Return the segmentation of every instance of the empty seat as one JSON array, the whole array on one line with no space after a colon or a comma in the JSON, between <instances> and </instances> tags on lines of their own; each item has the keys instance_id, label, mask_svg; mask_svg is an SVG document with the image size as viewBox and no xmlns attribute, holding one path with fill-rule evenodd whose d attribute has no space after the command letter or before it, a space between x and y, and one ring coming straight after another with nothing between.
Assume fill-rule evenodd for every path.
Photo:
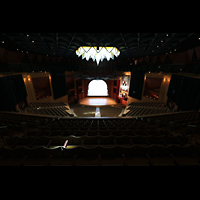
<instances>
[{"instance_id":1,"label":"empty seat","mask_svg":"<svg viewBox=\"0 0 200 200\"><path fill-rule=\"evenodd\" d=\"M102 136L110 136L110 134L111 136L110 131L106 130L104 131L100 130L102 131L99 131L99 135Z\"/></svg>"},{"instance_id":2,"label":"empty seat","mask_svg":"<svg viewBox=\"0 0 200 200\"><path fill-rule=\"evenodd\" d=\"M110 131L111 135L116 136L122 136L123 135L123 131L116 129L118 130L114 130Z\"/></svg>"},{"instance_id":3,"label":"empty seat","mask_svg":"<svg viewBox=\"0 0 200 200\"><path fill-rule=\"evenodd\" d=\"M125 161L123 161L125 165L138 166L149 166L149 162L146 156L147 148L149 147L146 147L138 145L133 145L135 146L124 147L126 146L120 146L119 149L119 154L121 154L123 156L124 160Z\"/></svg>"},{"instance_id":4,"label":"empty seat","mask_svg":"<svg viewBox=\"0 0 200 200\"><path fill-rule=\"evenodd\" d=\"M91 166L89 165L95 166L100 165L99 158L99 146L95 145L97 146L93 146L89 147L83 146L80 148L80 152L79 156L77 156L75 163L75 165L82 166Z\"/></svg>"},{"instance_id":5,"label":"empty seat","mask_svg":"<svg viewBox=\"0 0 200 200\"><path fill-rule=\"evenodd\" d=\"M157 165L160 166L165 165L163 166L178 165L195 165L197 164L198 166L199 159L198 155L197 157L195 156L193 151L196 147L192 145L187 146L173 145L166 146L166 147L158 145L152 145L152 146L148 148L148 152L147 153L153 165ZM200 149L199 147L198 151L198 153Z\"/></svg>"},{"instance_id":6,"label":"empty seat","mask_svg":"<svg viewBox=\"0 0 200 200\"><path fill-rule=\"evenodd\" d=\"M78 137L76 136L72 136L70 137L72 140L73 141L68 143L68 144L77 145L82 145L83 142L85 137L83 136Z\"/></svg>"},{"instance_id":7,"label":"empty seat","mask_svg":"<svg viewBox=\"0 0 200 200\"><path fill-rule=\"evenodd\" d=\"M154 136L158 136L159 134L158 130L146 130L147 135Z\"/></svg>"},{"instance_id":8,"label":"empty seat","mask_svg":"<svg viewBox=\"0 0 200 200\"><path fill-rule=\"evenodd\" d=\"M3 136L8 136L8 127L6 126L0 126L0 138L3 138Z\"/></svg>"},{"instance_id":9,"label":"empty seat","mask_svg":"<svg viewBox=\"0 0 200 200\"><path fill-rule=\"evenodd\" d=\"M130 146L132 145L132 141L131 141L130 137L126 136L120 136L116 137L116 143L117 145Z\"/></svg>"},{"instance_id":10,"label":"empty seat","mask_svg":"<svg viewBox=\"0 0 200 200\"><path fill-rule=\"evenodd\" d=\"M47 157L50 156L52 156L54 158L59 158L63 157L63 151L62 147L58 146L56 147L48 148L44 147L45 153Z\"/></svg>"},{"instance_id":11,"label":"empty seat","mask_svg":"<svg viewBox=\"0 0 200 200\"><path fill-rule=\"evenodd\" d=\"M74 147L70 148L66 147L68 148L63 148L63 156L64 158L68 158L72 159L75 155L78 156L80 155L80 147Z\"/></svg>"},{"instance_id":12,"label":"empty seat","mask_svg":"<svg viewBox=\"0 0 200 200\"><path fill-rule=\"evenodd\" d=\"M22 165L23 160L26 159L26 149L23 147L11 148L5 147L1 147L0 150L0 166L7 166L18 165L16 166Z\"/></svg>"},{"instance_id":13,"label":"empty seat","mask_svg":"<svg viewBox=\"0 0 200 200\"><path fill-rule=\"evenodd\" d=\"M134 136L130 137L132 145L142 145L147 146L148 144L146 139L149 137L145 136L142 136L136 135L138 136Z\"/></svg>"},{"instance_id":14,"label":"empty seat","mask_svg":"<svg viewBox=\"0 0 200 200\"><path fill-rule=\"evenodd\" d=\"M51 156L48 156L45 151L45 148L43 147L37 147L35 148L26 148L25 147L26 151L27 158L23 161L23 165L31 165L29 166L38 165L42 165L40 166L48 165L51 158Z\"/></svg>"},{"instance_id":15,"label":"empty seat","mask_svg":"<svg viewBox=\"0 0 200 200\"><path fill-rule=\"evenodd\" d=\"M87 145L91 146L92 144L94 146L99 144L99 140L98 136L91 137L87 136L86 136L83 141L82 145L86 146Z\"/></svg>"},{"instance_id":16,"label":"empty seat","mask_svg":"<svg viewBox=\"0 0 200 200\"><path fill-rule=\"evenodd\" d=\"M100 158L101 162L100 162L102 166L122 166L123 164L123 162L122 155L118 154L118 152L119 146L115 145L111 146L100 146L99 153L100 151Z\"/></svg>"},{"instance_id":17,"label":"empty seat","mask_svg":"<svg viewBox=\"0 0 200 200\"><path fill-rule=\"evenodd\" d=\"M5 141L6 145L7 146L11 148L16 147L23 147L21 146L31 147L34 143L36 139L36 138L31 136L29 137L5 137Z\"/></svg>"},{"instance_id":18,"label":"empty seat","mask_svg":"<svg viewBox=\"0 0 200 200\"><path fill-rule=\"evenodd\" d=\"M62 132L62 136L67 136L74 135L74 131L69 130L65 130Z\"/></svg>"},{"instance_id":19,"label":"empty seat","mask_svg":"<svg viewBox=\"0 0 200 200\"><path fill-rule=\"evenodd\" d=\"M98 136L99 134L98 130L90 130L87 132L87 136Z\"/></svg>"},{"instance_id":20,"label":"empty seat","mask_svg":"<svg viewBox=\"0 0 200 200\"><path fill-rule=\"evenodd\" d=\"M48 135L52 137L53 136L62 136L63 134L63 132L59 130L53 130L55 131L50 131L52 132Z\"/></svg>"},{"instance_id":21,"label":"empty seat","mask_svg":"<svg viewBox=\"0 0 200 200\"><path fill-rule=\"evenodd\" d=\"M115 139L115 137L111 136L100 136L99 139L99 145L108 146L112 146L116 144Z\"/></svg>"},{"instance_id":22,"label":"empty seat","mask_svg":"<svg viewBox=\"0 0 200 200\"><path fill-rule=\"evenodd\" d=\"M46 136L43 136L39 137L35 137L35 141L32 146L32 148L40 147L45 146L47 147L51 144L52 140L50 137Z\"/></svg>"},{"instance_id":23,"label":"empty seat","mask_svg":"<svg viewBox=\"0 0 200 200\"><path fill-rule=\"evenodd\" d=\"M25 148L26 152L26 155L30 158L42 158L46 157L45 151L44 147L40 146L41 147L29 148Z\"/></svg>"},{"instance_id":24,"label":"empty seat","mask_svg":"<svg viewBox=\"0 0 200 200\"><path fill-rule=\"evenodd\" d=\"M79 130L75 132L75 136L86 136L87 135L87 131L85 130Z\"/></svg>"},{"instance_id":25,"label":"empty seat","mask_svg":"<svg viewBox=\"0 0 200 200\"><path fill-rule=\"evenodd\" d=\"M134 128L133 130L129 129L127 130L123 131L123 135L132 136L136 135Z\"/></svg>"}]
</instances>

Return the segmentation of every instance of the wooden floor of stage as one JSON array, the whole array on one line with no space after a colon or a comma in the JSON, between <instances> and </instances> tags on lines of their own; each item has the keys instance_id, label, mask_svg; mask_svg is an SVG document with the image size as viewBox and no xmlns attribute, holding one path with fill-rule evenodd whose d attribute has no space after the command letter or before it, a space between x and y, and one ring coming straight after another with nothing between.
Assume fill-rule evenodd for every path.
<instances>
[{"instance_id":1,"label":"wooden floor of stage","mask_svg":"<svg viewBox=\"0 0 200 200\"><path fill-rule=\"evenodd\" d=\"M78 102L82 105L97 106L104 106L111 105L115 105L118 103L115 100L109 97L87 97L83 99Z\"/></svg>"}]
</instances>

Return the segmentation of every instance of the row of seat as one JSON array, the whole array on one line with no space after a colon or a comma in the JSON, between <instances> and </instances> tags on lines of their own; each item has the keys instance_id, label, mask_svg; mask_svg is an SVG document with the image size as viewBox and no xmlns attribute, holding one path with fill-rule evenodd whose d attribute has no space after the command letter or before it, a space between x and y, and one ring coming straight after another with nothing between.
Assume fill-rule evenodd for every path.
<instances>
[{"instance_id":1,"label":"row of seat","mask_svg":"<svg viewBox=\"0 0 200 200\"><path fill-rule=\"evenodd\" d=\"M153 105L148 102L140 102L142 103L138 102L140 103L132 103L128 105L126 110L129 112L125 112L122 116L138 116L151 115L158 114L169 113L171 112L168 107L159 103L153 103Z\"/></svg>"},{"instance_id":2,"label":"row of seat","mask_svg":"<svg viewBox=\"0 0 200 200\"><path fill-rule=\"evenodd\" d=\"M173 116L159 116L159 118L153 117L149 118L137 119L102 119L104 120L98 119L74 119L68 118L71 120L59 119L61 120L50 118L40 118L38 117L34 118L30 117L31 121L28 120L30 116L27 116L27 120L19 115L17 115L15 119L13 117L13 121L3 117L1 120L0 125L7 126L10 131L15 130L21 131L25 135L35 136L36 135L40 136L43 135L53 136L60 135L66 136L71 135L81 136L82 135L119 135L171 135L171 130L175 131L175 129L182 129L186 132L188 125L195 125L195 121L191 121L196 119L196 125L198 126L199 117L194 115L187 113L183 115L178 114ZM12 116L11 114L7 116ZM188 118L186 117L188 114Z\"/></svg>"},{"instance_id":3,"label":"row of seat","mask_svg":"<svg viewBox=\"0 0 200 200\"><path fill-rule=\"evenodd\" d=\"M158 116L134 118L106 118L102 119L88 118L58 118L22 115L13 113L0 113L0 128L0 137L4 140L3 149L0 158L0 165L6 163L12 165L15 160L17 165L20 162L26 165L32 164L69 165L73 164L76 165L127 165L158 164L174 165L175 163L193 165L198 165L199 147L199 143L192 139L193 131L185 134L189 127L198 130L200 115L198 112L190 112L186 113L177 113ZM71 152L71 157L62 155L68 149L67 154ZM21 150L21 155L17 156L18 148L26 150ZM66 149L62 147L68 141ZM180 134L173 134L180 130ZM16 156L14 156L14 150L16 150ZM84 154L85 150L89 155ZM184 154L184 152L189 152L189 154ZM136 152L144 152L140 154ZM40 153L44 155L42 158ZM57 153L61 156L56 156Z\"/></svg>"},{"instance_id":4,"label":"row of seat","mask_svg":"<svg viewBox=\"0 0 200 200\"><path fill-rule=\"evenodd\" d=\"M128 105L133 106L148 107L165 107L165 104L160 102L131 102L131 103L127 105L130 106Z\"/></svg>"},{"instance_id":5,"label":"row of seat","mask_svg":"<svg viewBox=\"0 0 200 200\"><path fill-rule=\"evenodd\" d=\"M40 106L40 108L45 107L56 107L61 106L65 106L69 105L63 102L30 102L29 105L29 107L35 108L39 108Z\"/></svg>"},{"instance_id":6,"label":"row of seat","mask_svg":"<svg viewBox=\"0 0 200 200\"><path fill-rule=\"evenodd\" d=\"M48 108L44 107L40 108L41 107L26 108L26 110L24 112L31 114L43 115L47 115L56 116L68 117L72 116L71 114L66 111L67 110L69 110L64 106L61 106L57 107L46 107Z\"/></svg>"},{"instance_id":7,"label":"row of seat","mask_svg":"<svg viewBox=\"0 0 200 200\"><path fill-rule=\"evenodd\" d=\"M73 130L69 129L61 130L52 130L46 129L48 130L42 129L43 130L34 129L32 130L25 130L25 131L21 133L21 135L26 136L33 136L37 137L44 136L68 136L72 135L77 136L127 136L135 136L139 135L146 136L154 136L171 135L170 131L168 130L161 130L163 129L157 130L152 130L148 129L144 130L140 129L136 129L130 130L132 129L124 130L92 130L88 129L80 130Z\"/></svg>"},{"instance_id":8,"label":"row of seat","mask_svg":"<svg viewBox=\"0 0 200 200\"><path fill-rule=\"evenodd\" d=\"M132 126L144 125L145 121L141 122L134 118L133 119L113 118L115 119L108 118L110 119L92 119L74 118L71 120L58 120L58 118L50 118L46 117L41 118L37 116L38 117L23 115L17 115L13 114L6 114L0 115L1 123L12 123L12 121L15 125L17 122L21 122L26 121L30 126L31 122L33 124L37 123L37 125L43 124L50 125L66 126L70 127L69 126L73 127L75 125L89 127L101 127L103 126L108 128L117 126L118 127L125 126L134 127ZM195 115L197 114L193 112L191 113L186 113L184 114L178 113L174 115L163 115L158 118L160 120L168 122L171 121L175 121L180 118L180 120L185 120L186 122L190 121L194 121L194 119L198 120L199 118ZM150 117L147 117L151 119L151 123L149 123L150 125L154 121L158 119L154 116Z\"/></svg>"},{"instance_id":9,"label":"row of seat","mask_svg":"<svg viewBox=\"0 0 200 200\"><path fill-rule=\"evenodd\" d=\"M16 147L25 146L31 148L42 146L48 147L53 146L60 146L64 145L66 141L68 141L68 145L91 146L98 145L103 145L110 146L115 145L132 146L140 144L141 145L148 146L156 144L166 146L173 144L181 145L183 146L188 145L190 141L190 137L178 136L82 136L78 137L74 136L61 137L63 136L51 137L46 136L40 137L35 137L31 136L29 137L4 137L3 139L4 145L12 148Z\"/></svg>"},{"instance_id":10,"label":"row of seat","mask_svg":"<svg viewBox=\"0 0 200 200\"><path fill-rule=\"evenodd\" d=\"M149 147L138 145L126 147L124 146L117 146L117 145L109 147L101 146L97 145L92 147L83 147L85 146L70 148L64 148L59 146L52 148L40 147L36 148L32 148L22 147L14 148L0 147L0 165L33 165L37 164L42 165L52 165L56 164L59 157L59 162L70 165L168 165L199 165L199 159L200 147L196 145L190 145L184 146L172 145L165 147L166 146L153 145Z\"/></svg>"}]
</instances>

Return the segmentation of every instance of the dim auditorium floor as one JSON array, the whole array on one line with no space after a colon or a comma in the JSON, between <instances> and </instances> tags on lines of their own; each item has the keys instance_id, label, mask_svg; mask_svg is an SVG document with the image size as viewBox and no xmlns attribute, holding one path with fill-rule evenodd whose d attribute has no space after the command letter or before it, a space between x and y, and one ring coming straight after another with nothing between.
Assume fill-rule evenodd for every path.
<instances>
[{"instance_id":1,"label":"dim auditorium floor","mask_svg":"<svg viewBox=\"0 0 200 200\"><path fill-rule=\"evenodd\" d=\"M11 165L30 166L40 165L55 166L67 165L84 166L176 166L200 166L200 122L200 112L187 112L139 118L63 118L35 116L21 114L0 112L0 165L11 166Z\"/></svg>"},{"instance_id":2,"label":"dim auditorium floor","mask_svg":"<svg viewBox=\"0 0 200 200\"><path fill-rule=\"evenodd\" d=\"M97 108L99 108L100 116L103 117L117 117L122 113L125 106L120 104L111 105L99 106L93 106L78 104L74 104L76 105L71 105L70 108L73 109L74 113L79 117L95 117L96 109Z\"/></svg>"}]
</instances>

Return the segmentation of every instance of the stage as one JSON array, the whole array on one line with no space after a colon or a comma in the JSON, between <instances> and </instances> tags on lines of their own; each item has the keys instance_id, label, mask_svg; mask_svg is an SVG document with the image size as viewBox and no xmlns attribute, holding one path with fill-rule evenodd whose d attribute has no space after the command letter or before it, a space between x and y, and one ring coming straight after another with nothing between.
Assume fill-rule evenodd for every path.
<instances>
[{"instance_id":1,"label":"stage","mask_svg":"<svg viewBox=\"0 0 200 200\"><path fill-rule=\"evenodd\" d=\"M85 98L79 101L79 102L81 105L96 106L104 106L113 105L117 105L117 102L113 99L109 97L89 97Z\"/></svg>"}]
</instances>

